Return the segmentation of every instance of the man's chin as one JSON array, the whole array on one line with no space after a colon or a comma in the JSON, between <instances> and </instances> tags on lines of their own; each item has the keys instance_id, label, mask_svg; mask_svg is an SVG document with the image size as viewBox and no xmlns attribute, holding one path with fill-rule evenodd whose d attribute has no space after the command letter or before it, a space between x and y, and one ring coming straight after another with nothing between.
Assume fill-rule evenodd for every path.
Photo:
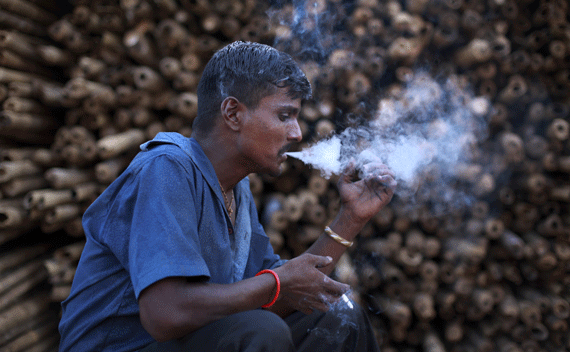
<instances>
[{"instance_id":1,"label":"man's chin","mask_svg":"<svg viewBox=\"0 0 570 352\"><path fill-rule=\"evenodd\" d=\"M283 172L282 167L278 167L280 168L277 170L272 170L266 173L268 174L268 175L272 177L276 177L280 176Z\"/></svg>"},{"instance_id":2,"label":"man's chin","mask_svg":"<svg viewBox=\"0 0 570 352\"><path fill-rule=\"evenodd\" d=\"M263 170L258 173L263 174L265 174L272 177L276 177L280 176L283 172L283 168L282 164L279 164L277 168L268 168Z\"/></svg>"}]
</instances>

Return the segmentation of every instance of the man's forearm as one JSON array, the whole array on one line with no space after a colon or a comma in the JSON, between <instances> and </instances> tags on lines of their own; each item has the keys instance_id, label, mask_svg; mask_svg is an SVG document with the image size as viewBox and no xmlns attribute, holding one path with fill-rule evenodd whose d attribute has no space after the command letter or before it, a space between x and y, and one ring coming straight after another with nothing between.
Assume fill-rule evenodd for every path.
<instances>
[{"instance_id":1,"label":"man's forearm","mask_svg":"<svg viewBox=\"0 0 570 352\"><path fill-rule=\"evenodd\" d=\"M139 300L141 320L146 330L158 341L164 341L184 336L210 323L232 314L248 310L256 309L270 301L276 287L275 280L271 275L267 274L229 284L190 283L184 278L167 278L156 283L143 291Z\"/></svg>"},{"instance_id":2,"label":"man's forearm","mask_svg":"<svg viewBox=\"0 0 570 352\"><path fill-rule=\"evenodd\" d=\"M336 264L340 258L348 248L333 239L323 231L323 232L307 251L309 253L324 256L329 256L333 258L333 264L319 269L325 274L330 275ZM360 220L356 221L347 216L341 211L329 226L333 231L346 240L351 241L356 237L366 223L365 221Z\"/></svg>"}]
</instances>

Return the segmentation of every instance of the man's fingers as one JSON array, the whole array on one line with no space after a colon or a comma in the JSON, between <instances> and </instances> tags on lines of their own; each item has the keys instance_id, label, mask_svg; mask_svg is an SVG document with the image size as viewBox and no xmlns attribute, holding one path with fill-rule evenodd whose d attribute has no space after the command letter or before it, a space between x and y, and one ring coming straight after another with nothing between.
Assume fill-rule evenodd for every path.
<instances>
[{"instance_id":1,"label":"man's fingers","mask_svg":"<svg viewBox=\"0 0 570 352\"><path fill-rule=\"evenodd\" d=\"M326 275L323 284L324 290L330 295L339 297L343 294L350 290L350 286L346 284L336 281L327 276Z\"/></svg>"},{"instance_id":2,"label":"man's fingers","mask_svg":"<svg viewBox=\"0 0 570 352\"><path fill-rule=\"evenodd\" d=\"M353 174L356 170L356 162L352 158L346 165L342 171L343 174L349 175Z\"/></svg>"},{"instance_id":3,"label":"man's fingers","mask_svg":"<svg viewBox=\"0 0 570 352\"><path fill-rule=\"evenodd\" d=\"M365 180L367 186L371 189L376 193L379 191L385 191L387 192L394 191L397 185L397 183L394 178L390 175L382 175L378 176L373 176Z\"/></svg>"},{"instance_id":4,"label":"man's fingers","mask_svg":"<svg viewBox=\"0 0 570 352\"><path fill-rule=\"evenodd\" d=\"M315 303L314 307L313 308L322 312L325 312L329 310L330 306L330 304L322 302L318 303Z\"/></svg>"},{"instance_id":5,"label":"man's fingers","mask_svg":"<svg viewBox=\"0 0 570 352\"><path fill-rule=\"evenodd\" d=\"M312 307L319 310L320 311L328 311L330 308L338 299L329 293L320 293L314 303Z\"/></svg>"},{"instance_id":6,"label":"man's fingers","mask_svg":"<svg viewBox=\"0 0 570 352\"><path fill-rule=\"evenodd\" d=\"M341 173L341 176L339 180L347 183L351 182L354 179L358 177L358 172L356 163L352 158L346 165L343 169Z\"/></svg>"},{"instance_id":7,"label":"man's fingers","mask_svg":"<svg viewBox=\"0 0 570 352\"><path fill-rule=\"evenodd\" d=\"M386 165L381 163L371 163L364 165L361 167L361 171L362 175L364 178L369 177L373 177L379 175L389 175L393 177L395 177L395 175L393 171Z\"/></svg>"},{"instance_id":8,"label":"man's fingers","mask_svg":"<svg viewBox=\"0 0 570 352\"><path fill-rule=\"evenodd\" d=\"M381 175L383 176L378 176L372 179L372 181L382 185L389 188L395 188L397 184L397 183L393 177L394 176L388 175Z\"/></svg>"},{"instance_id":9,"label":"man's fingers","mask_svg":"<svg viewBox=\"0 0 570 352\"><path fill-rule=\"evenodd\" d=\"M341 294L335 294L328 292L321 294L318 295L319 299L316 301L312 303L311 307L320 311L325 311L329 310L332 306L336 305L340 301L341 301L342 294L346 293L348 291L343 291L343 293Z\"/></svg>"},{"instance_id":10,"label":"man's fingers","mask_svg":"<svg viewBox=\"0 0 570 352\"><path fill-rule=\"evenodd\" d=\"M329 301L325 295L321 293L314 295L310 295L303 298L300 303L297 309L302 312L306 314L311 314L315 310L323 311L327 311L330 305Z\"/></svg>"}]
</instances>

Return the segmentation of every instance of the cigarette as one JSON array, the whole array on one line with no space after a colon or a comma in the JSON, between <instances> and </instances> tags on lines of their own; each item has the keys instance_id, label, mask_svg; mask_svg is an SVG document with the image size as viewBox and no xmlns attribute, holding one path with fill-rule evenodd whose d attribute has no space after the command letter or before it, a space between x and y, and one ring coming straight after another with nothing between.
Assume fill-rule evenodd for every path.
<instances>
[{"instance_id":1,"label":"cigarette","mask_svg":"<svg viewBox=\"0 0 570 352\"><path fill-rule=\"evenodd\" d=\"M346 294L343 294L341 297L342 300L347 304L350 309L353 309L354 307L352 303Z\"/></svg>"}]
</instances>

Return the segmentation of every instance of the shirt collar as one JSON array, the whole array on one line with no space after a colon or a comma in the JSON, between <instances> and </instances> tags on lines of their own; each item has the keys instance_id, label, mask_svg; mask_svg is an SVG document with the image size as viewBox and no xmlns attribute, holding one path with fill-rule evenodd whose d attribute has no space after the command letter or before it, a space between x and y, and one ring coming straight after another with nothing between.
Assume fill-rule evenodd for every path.
<instances>
[{"instance_id":1,"label":"shirt collar","mask_svg":"<svg viewBox=\"0 0 570 352\"><path fill-rule=\"evenodd\" d=\"M172 132L159 132L153 139L141 145L140 149L144 151L157 144L173 144L179 147L185 152L200 171L210 187L216 194L220 201L224 204L224 200L216 173L212 164L197 141L193 137L188 138L178 133ZM235 186L236 199L244 186L249 188L249 183L246 177Z\"/></svg>"}]
</instances>

